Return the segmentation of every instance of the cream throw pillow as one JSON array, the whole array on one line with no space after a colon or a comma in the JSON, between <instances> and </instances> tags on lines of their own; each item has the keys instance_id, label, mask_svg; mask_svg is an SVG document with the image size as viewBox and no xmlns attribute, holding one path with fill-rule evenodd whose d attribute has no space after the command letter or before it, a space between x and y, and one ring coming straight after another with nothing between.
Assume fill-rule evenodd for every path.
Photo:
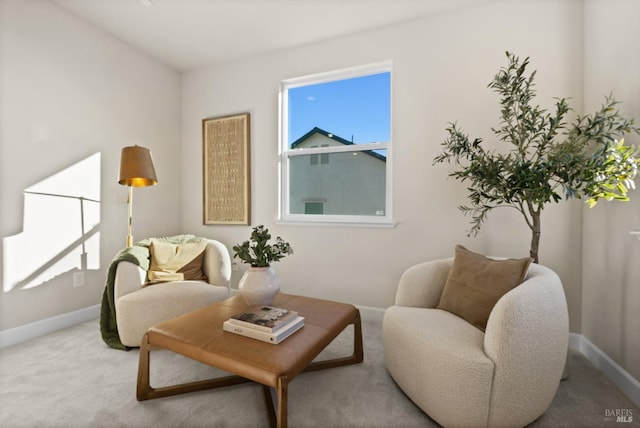
<instances>
[{"instance_id":1,"label":"cream throw pillow","mask_svg":"<svg viewBox=\"0 0 640 428\"><path fill-rule=\"evenodd\" d=\"M450 270L437 308L445 310L461 317L475 326L484 331L490 314L497 301L505 294L523 281L532 260L531 258L495 260L473 252L458 244L455 248L455 256L453 264Z\"/></svg>"},{"instance_id":2,"label":"cream throw pillow","mask_svg":"<svg viewBox=\"0 0 640 428\"><path fill-rule=\"evenodd\" d=\"M149 249L151 258L148 274L148 279L150 284L161 282L189 280L208 280L202 269L207 240L200 240L192 243L174 244L152 239Z\"/></svg>"}]
</instances>

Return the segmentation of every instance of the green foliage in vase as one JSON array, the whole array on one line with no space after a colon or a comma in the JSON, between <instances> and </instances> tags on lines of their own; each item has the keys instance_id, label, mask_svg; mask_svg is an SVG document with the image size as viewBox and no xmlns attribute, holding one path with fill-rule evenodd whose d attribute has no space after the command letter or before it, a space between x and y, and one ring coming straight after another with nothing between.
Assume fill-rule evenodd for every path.
<instances>
[{"instance_id":1,"label":"green foliage in vase","mask_svg":"<svg viewBox=\"0 0 640 428\"><path fill-rule=\"evenodd\" d=\"M526 75L529 57L523 61L507 51L508 66L499 70L488 86L500 95L501 118L499 128L490 128L499 141L509 146L504 153L484 148L480 137L472 140L454 122L449 125L443 151L434 160L434 164L447 162L455 167L449 176L467 183L469 203L459 208L472 217L472 227L468 235L477 235L489 212L496 207L513 207L522 214L532 233L530 256L537 262L541 230L540 215L546 204L572 198L582 199L592 208L600 199L628 201L628 190L635 188L634 181L640 164L635 147L625 145L623 136L627 133L640 133L640 129L617 109L618 102L611 96L606 97L601 107L592 114L583 116L574 113L565 98L556 100L555 111L549 112L532 102L535 96L534 83L535 71Z\"/></svg>"},{"instance_id":2,"label":"green foliage in vase","mask_svg":"<svg viewBox=\"0 0 640 428\"><path fill-rule=\"evenodd\" d=\"M268 244L271 237L269 230L262 225L254 227L249 240L243 242L242 244L233 246L232 249L235 251L234 258L239 258L243 262L249 264L253 267L269 267L271 262L276 262L288 255L293 254L293 250L289 243L285 242L281 237L277 237L274 244Z\"/></svg>"}]
</instances>

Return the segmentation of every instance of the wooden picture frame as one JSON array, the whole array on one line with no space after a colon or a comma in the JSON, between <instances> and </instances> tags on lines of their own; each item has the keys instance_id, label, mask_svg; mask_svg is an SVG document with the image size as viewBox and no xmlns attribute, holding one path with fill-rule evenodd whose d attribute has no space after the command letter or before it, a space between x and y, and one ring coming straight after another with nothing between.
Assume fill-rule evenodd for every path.
<instances>
[{"instance_id":1,"label":"wooden picture frame","mask_svg":"<svg viewBox=\"0 0 640 428\"><path fill-rule=\"evenodd\" d=\"M215 224L244 225L250 225L250 116L248 112L239 114L202 120L203 148L203 221L205 225Z\"/></svg>"}]
</instances>

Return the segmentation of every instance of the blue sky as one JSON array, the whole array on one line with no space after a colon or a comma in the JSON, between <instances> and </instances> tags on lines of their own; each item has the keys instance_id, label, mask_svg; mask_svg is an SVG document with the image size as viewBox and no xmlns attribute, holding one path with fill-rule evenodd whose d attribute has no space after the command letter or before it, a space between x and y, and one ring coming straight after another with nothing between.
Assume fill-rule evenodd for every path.
<instances>
[{"instance_id":1,"label":"blue sky","mask_svg":"<svg viewBox=\"0 0 640 428\"><path fill-rule=\"evenodd\" d=\"M377 74L289 89L288 93L289 111L289 145L314 127L318 127L334 134L347 140L353 139L355 144L386 141L390 141L390 72Z\"/></svg>"}]
</instances>

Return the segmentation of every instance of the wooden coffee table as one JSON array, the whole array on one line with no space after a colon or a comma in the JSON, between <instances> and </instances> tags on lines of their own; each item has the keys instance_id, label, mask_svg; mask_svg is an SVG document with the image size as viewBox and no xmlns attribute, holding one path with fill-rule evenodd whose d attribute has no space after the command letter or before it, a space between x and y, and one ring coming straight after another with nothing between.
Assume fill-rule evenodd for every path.
<instances>
[{"instance_id":1,"label":"wooden coffee table","mask_svg":"<svg viewBox=\"0 0 640 428\"><path fill-rule=\"evenodd\" d=\"M305 326L279 344L275 345L223 331L222 324L231 316L246 310L248 306L239 295L152 327L143 337L140 349L137 388L137 397L139 401L227 386L252 381L262 384L270 425L283 428L287 426L287 385L301 372L359 363L363 361L363 351L361 321L358 309L352 305L312 298L279 293L271 305L296 311L305 318ZM149 370L150 350L165 349L234 374L233 375L195 382L157 388L150 387ZM313 361L315 357L347 327L354 324L353 355L330 360Z\"/></svg>"}]
</instances>

